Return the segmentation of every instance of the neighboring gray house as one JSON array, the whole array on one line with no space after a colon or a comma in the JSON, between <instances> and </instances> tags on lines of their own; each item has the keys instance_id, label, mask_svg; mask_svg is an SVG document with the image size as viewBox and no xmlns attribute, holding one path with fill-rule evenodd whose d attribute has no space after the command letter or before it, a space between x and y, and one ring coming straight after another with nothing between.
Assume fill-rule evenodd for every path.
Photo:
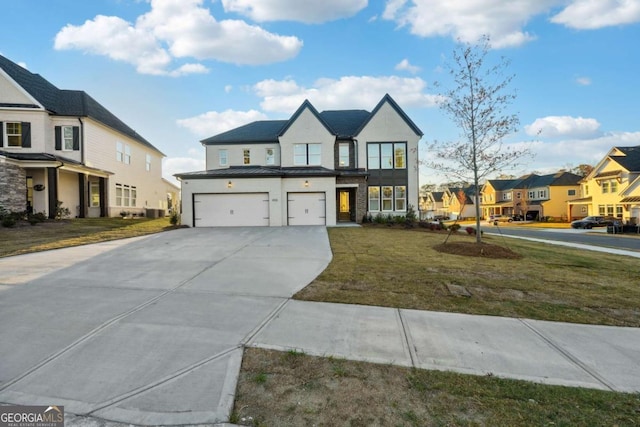
<instances>
[{"instance_id":1,"label":"neighboring gray house","mask_svg":"<svg viewBox=\"0 0 640 427\"><path fill-rule=\"evenodd\" d=\"M42 212L52 219L55 215L57 203L61 202L76 217L92 217L117 216L123 211L142 213L153 209L154 213L169 208L168 200L179 201L179 188L162 179L162 159L164 155L159 150L83 91L59 89L38 74L35 74L0 55L0 206L8 210Z\"/></svg>"},{"instance_id":2,"label":"neighboring gray house","mask_svg":"<svg viewBox=\"0 0 640 427\"><path fill-rule=\"evenodd\" d=\"M409 204L418 209L418 142L423 134L420 130L389 95L385 95L372 112L362 110L318 111L306 100L288 120L258 121L203 140L206 151L206 171L176 174L182 185L182 223L192 226L272 226L295 225L334 225L338 222L361 222L366 214L405 215Z\"/></svg>"}]
</instances>

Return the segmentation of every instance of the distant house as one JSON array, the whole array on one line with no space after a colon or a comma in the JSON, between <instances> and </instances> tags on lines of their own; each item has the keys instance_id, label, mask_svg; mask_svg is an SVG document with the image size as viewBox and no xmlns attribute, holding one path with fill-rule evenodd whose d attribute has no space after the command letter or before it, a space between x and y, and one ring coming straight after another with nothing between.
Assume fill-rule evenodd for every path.
<instances>
[{"instance_id":1,"label":"distant house","mask_svg":"<svg viewBox=\"0 0 640 427\"><path fill-rule=\"evenodd\" d=\"M422 132L389 95L385 95L371 112L363 110L318 111L309 101L305 101L289 119L254 122L201 141L206 150L206 171L176 174L182 185L183 207L182 223L191 226L275 226L298 225L334 225L339 222L361 222L366 215L406 215L409 204L418 211L418 145Z\"/></svg>"},{"instance_id":2,"label":"distant house","mask_svg":"<svg viewBox=\"0 0 640 427\"><path fill-rule=\"evenodd\" d=\"M640 223L640 146L632 147L613 147L607 154L581 182L583 198L569 202L572 210L579 211L578 217L583 217L589 215L614 216L619 218L626 222Z\"/></svg>"},{"instance_id":3,"label":"distant house","mask_svg":"<svg viewBox=\"0 0 640 427\"><path fill-rule=\"evenodd\" d=\"M445 192L443 191L436 192L429 192L423 196L420 197L420 213L421 219L430 219L444 216L448 216L448 211L444 207L443 201Z\"/></svg>"},{"instance_id":4,"label":"distant house","mask_svg":"<svg viewBox=\"0 0 640 427\"><path fill-rule=\"evenodd\" d=\"M467 187L452 187L445 190L443 197L444 198L448 216L453 219L470 219L476 217L475 204L474 200L475 196L474 186L469 186Z\"/></svg>"},{"instance_id":5,"label":"distant house","mask_svg":"<svg viewBox=\"0 0 640 427\"><path fill-rule=\"evenodd\" d=\"M568 203L580 198L580 181L582 177L569 172L559 172L554 174L542 175L530 174L516 179L498 180L488 180L482 188L482 211L485 218L492 214L513 215L520 215L532 218L550 217L562 220L568 220L575 212L568 214Z\"/></svg>"},{"instance_id":6,"label":"distant house","mask_svg":"<svg viewBox=\"0 0 640 427\"><path fill-rule=\"evenodd\" d=\"M73 218L118 216L122 212L157 214L171 208L168 203L178 204L180 189L162 178L162 163L163 153L83 91L59 89L39 75L32 73L0 55L0 206L7 210L20 212L24 211L43 212L50 218L55 217L58 202L69 209Z\"/></svg>"}]
</instances>

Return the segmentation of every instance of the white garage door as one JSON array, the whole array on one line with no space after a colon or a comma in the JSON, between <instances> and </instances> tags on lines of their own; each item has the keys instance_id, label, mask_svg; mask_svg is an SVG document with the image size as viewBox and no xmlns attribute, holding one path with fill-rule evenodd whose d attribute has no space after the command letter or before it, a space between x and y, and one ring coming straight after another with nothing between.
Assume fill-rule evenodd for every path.
<instances>
[{"instance_id":1,"label":"white garage door","mask_svg":"<svg viewBox=\"0 0 640 427\"><path fill-rule=\"evenodd\" d=\"M325 193L316 192L318 193L288 193L288 225L326 225L326 197Z\"/></svg>"},{"instance_id":2,"label":"white garage door","mask_svg":"<svg viewBox=\"0 0 640 427\"><path fill-rule=\"evenodd\" d=\"M234 193L232 194L194 194L194 227L247 226L269 226L269 200L268 193Z\"/></svg>"}]
</instances>

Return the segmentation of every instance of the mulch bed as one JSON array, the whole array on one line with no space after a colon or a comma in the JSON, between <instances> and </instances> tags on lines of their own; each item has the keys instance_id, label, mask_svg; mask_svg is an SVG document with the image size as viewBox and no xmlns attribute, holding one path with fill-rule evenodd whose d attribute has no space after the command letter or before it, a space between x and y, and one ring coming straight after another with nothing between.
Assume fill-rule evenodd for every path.
<instances>
[{"instance_id":1,"label":"mulch bed","mask_svg":"<svg viewBox=\"0 0 640 427\"><path fill-rule=\"evenodd\" d=\"M514 252L508 248L492 244L472 242L451 242L432 246L436 251L456 255L476 257L482 257L496 259L519 259L523 257L519 254Z\"/></svg>"}]
</instances>

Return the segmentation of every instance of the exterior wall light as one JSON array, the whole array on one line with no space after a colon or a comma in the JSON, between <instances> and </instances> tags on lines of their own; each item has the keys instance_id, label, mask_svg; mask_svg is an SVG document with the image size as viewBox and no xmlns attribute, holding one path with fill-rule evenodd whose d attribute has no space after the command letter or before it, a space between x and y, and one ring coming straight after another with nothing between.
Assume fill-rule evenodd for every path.
<instances>
[{"instance_id":1,"label":"exterior wall light","mask_svg":"<svg viewBox=\"0 0 640 427\"><path fill-rule=\"evenodd\" d=\"M307 180L305 180L304 185L305 187L309 187L309 181Z\"/></svg>"},{"instance_id":2,"label":"exterior wall light","mask_svg":"<svg viewBox=\"0 0 640 427\"><path fill-rule=\"evenodd\" d=\"M228 181L227 186L228 188L232 188L233 186L233 185L232 181Z\"/></svg>"}]
</instances>

